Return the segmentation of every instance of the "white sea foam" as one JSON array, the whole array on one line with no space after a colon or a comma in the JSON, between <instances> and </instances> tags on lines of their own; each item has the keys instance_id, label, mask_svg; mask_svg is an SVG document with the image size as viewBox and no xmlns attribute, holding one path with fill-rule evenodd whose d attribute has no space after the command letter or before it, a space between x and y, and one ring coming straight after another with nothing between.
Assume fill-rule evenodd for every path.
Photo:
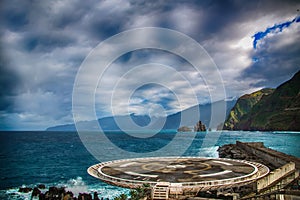
<instances>
[{"instance_id":1,"label":"white sea foam","mask_svg":"<svg viewBox=\"0 0 300 200\"><path fill-rule=\"evenodd\" d=\"M109 185L104 184L99 181L99 184L87 185L83 179L81 178L83 177L76 177L78 178L70 179L65 182L56 183L48 184L47 183L46 188L49 188L50 186L65 187L66 192L67 191L71 191L74 195L74 196L78 196L80 192L81 193L90 193L93 195L94 192L97 192L100 198L102 198L100 197L112 199L117 196L124 193L129 195L129 191L128 189L120 188ZM0 191L0 199L21 200L30 200L31 198L31 192L27 193L22 193L18 192L19 188L18 186L17 188L13 188L6 190L4 190ZM34 185L23 185L20 187L30 187L32 188L36 186ZM46 189L47 190L40 190L44 193L48 190Z\"/></svg>"},{"instance_id":2,"label":"white sea foam","mask_svg":"<svg viewBox=\"0 0 300 200\"><path fill-rule=\"evenodd\" d=\"M199 150L198 155L200 157L207 157L218 158L218 153L217 151L219 147L218 146L214 146L212 147L200 148L200 152Z\"/></svg>"},{"instance_id":3,"label":"white sea foam","mask_svg":"<svg viewBox=\"0 0 300 200\"><path fill-rule=\"evenodd\" d=\"M88 188L84 181L83 181L81 177L77 177L76 179L72 179L68 180L67 185L66 183L65 189L66 191L70 191L76 196L78 196L80 192L81 193L86 193L88 192Z\"/></svg>"},{"instance_id":4,"label":"white sea foam","mask_svg":"<svg viewBox=\"0 0 300 200\"><path fill-rule=\"evenodd\" d=\"M78 178L68 180L66 184L64 186L66 189L66 191L70 191L76 196L78 196L80 192L81 193L85 192L86 193L92 193L97 192L101 198L102 197L112 199L117 196L118 196L123 193L129 193L129 190L127 189L120 188L104 184L101 184L87 185L82 178L83 177L76 177Z\"/></svg>"}]
</instances>

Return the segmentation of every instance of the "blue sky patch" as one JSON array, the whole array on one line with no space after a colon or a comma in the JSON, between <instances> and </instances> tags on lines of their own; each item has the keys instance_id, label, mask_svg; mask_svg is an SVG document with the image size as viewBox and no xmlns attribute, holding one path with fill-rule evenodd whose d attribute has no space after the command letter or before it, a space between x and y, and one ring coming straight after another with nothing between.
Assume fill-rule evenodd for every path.
<instances>
[{"instance_id":1,"label":"blue sky patch","mask_svg":"<svg viewBox=\"0 0 300 200\"><path fill-rule=\"evenodd\" d=\"M280 24L276 24L273 26L269 28L268 28L263 32L258 32L252 36L254 39L253 44L253 46L256 50L257 46L257 42L265 37L270 33L278 33L283 31L283 29L288 28L291 24L295 22L298 23L300 20L300 16L297 16L297 17L290 21L285 22Z\"/></svg>"}]
</instances>

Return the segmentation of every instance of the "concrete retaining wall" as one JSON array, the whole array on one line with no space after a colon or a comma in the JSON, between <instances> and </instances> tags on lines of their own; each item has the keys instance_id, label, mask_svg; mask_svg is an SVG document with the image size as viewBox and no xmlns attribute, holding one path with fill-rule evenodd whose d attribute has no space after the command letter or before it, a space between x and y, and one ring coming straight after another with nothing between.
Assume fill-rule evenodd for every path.
<instances>
[{"instance_id":1,"label":"concrete retaining wall","mask_svg":"<svg viewBox=\"0 0 300 200\"><path fill-rule=\"evenodd\" d=\"M284 165L292 161L292 162L296 163L296 167L299 162L300 165L300 161L298 158L275 151L271 149L267 148L263 145L264 144L259 142L257 143L245 143L237 141L236 144L237 146L248 153L252 154L272 164L273 165L277 168L279 168Z\"/></svg>"},{"instance_id":2,"label":"concrete retaining wall","mask_svg":"<svg viewBox=\"0 0 300 200\"><path fill-rule=\"evenodd\" d=\"M257 190L260 191L260 190L268 187L277 181L281 179L286 176L287 176L292 173L295 172L296 168L295 167L295 163L293 163L291 162L279 168L278 168L270 173L270 174L263 178L257 181Z\"/></svg>"}]
</instances>

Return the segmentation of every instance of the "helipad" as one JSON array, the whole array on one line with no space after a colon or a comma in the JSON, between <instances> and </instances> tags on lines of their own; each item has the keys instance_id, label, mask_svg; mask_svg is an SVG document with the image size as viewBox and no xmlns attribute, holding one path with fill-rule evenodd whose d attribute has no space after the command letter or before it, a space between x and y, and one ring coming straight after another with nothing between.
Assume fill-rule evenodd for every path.
<instances>
[{"instance_id":1,"label":"helipad","mask_svg":"<svg viewBox=\"0 0 300 200\"><path fill-rule=\"evenodd\" d=\"M194 189L198 191L207 191L207 190L239 186L255 181L257 179L261 178L269 173L269 169L265 166L261 164L253 162L238 160L214 158L188 157L151 157L147 158L128 159L105 162L94 165L88 169L88 173L93 176L113 185L130 188L135 188L140 186L145 183L149 184L152 186L163 183L171 187L180 187L183 191L187 189Z\"/></svg>"}]
</instances>

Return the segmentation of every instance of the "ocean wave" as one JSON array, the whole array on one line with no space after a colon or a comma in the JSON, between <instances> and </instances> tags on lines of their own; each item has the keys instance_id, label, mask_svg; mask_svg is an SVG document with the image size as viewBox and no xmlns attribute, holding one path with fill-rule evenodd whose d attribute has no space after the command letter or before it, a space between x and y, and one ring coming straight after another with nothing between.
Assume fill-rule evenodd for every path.
<instances>
[{"instance_id":1,"label":"ocean wave","mask_svg":"<svg viewBox=\"0 0 300 200\"><path fill-rule=\"evenodd\" d=\"M78 196L80 192L81 193L89 193L93 195L94 192L97 192L100 198L102 198L100 197L112 199L117 196L118 196L123 193L128 194L129 194L129 189L120 188L102 183L89 185L90 184L86 184L82 177L76 177L65 182L61 182L49 184L46 184L46 188L48 188L52 186L60 187L64 187L66 191L70 191L75 195L73 196ZM31 192L27 193L22 193L18 191L20 187L28 187L32 188L39 184L35 184L37 185L23 185L19 187L7 189L8 190L0 190L0 199L3 200L30 200L31 198ZM48 190L43 188L42 192L44 193Z\"/></svg>"},{"instance_id":2,"label":"ocean wave","mask_svg":"<svg viewBox=\"0 0 300 200\"><path fill-rule=\"evenodd\" d=\"M214 147L210 147L200 148L200 149L198 153L198 156L201 157L208 157L217 158L219 157L218 153L217 149L218 151L219 146L212 146Z\"/></svg>"}]
</instances>

